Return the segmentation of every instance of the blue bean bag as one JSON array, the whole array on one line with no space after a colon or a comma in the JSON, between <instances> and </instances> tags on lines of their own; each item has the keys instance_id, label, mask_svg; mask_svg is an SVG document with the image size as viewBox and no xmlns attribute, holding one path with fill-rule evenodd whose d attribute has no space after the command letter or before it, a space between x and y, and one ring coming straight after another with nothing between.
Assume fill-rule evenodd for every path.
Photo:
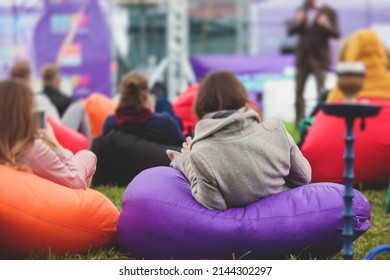
<instances>
[{"instance_id":1,"label":"blue bean bag","mask_svg":"<svg viewBox=\"0 0 390 280\"><path fill-rule=\"evenodd\" d=\"M243 208L234 208L223 211L206 209L195 201L191 195L190 184L180 172L171 167L155 167L144 171L134 178L125 191L117 228L118 232L118 243L124 250L137 258L156 259L228 259L243 257L250 259L284 259L292 254L302 258L329 258L342 249L343 210L343 186L332 183L318 183L300 187L268 197ZM370 228L370 204L360 191L354 190L354 223L355 239Z\"/></svg>"}]
</instances>

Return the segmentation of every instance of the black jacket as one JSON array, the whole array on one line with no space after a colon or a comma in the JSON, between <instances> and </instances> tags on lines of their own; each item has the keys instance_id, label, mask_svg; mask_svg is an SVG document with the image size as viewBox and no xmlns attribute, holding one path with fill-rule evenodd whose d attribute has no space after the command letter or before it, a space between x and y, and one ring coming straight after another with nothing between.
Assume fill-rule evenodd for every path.
<instances>
[{"instance_id":1,"label":"black jacket","mask_svg":"<svg viewBox=\"0 0 390 280\"><path fill-rule=\"evenodd\" d=\"M158 144L148 140L117 130L112 130L106 134L94 139L91 150L97 155L97 168L93 180L93 184L117 184L120 186L125 186L137 175L142 171L149 168L159 166L169 166L170 162L165 150L170 149L180 151L181 147L171 146Z\"/></svg>"},{"instance_id":2,"label":"black jacket","mask_svg":"<svg viewBox=\"0 0 390 280\"><path fill-rule=\"evenodd\" d=\"M49 86L45 86L43 92L51 101L54 104L58 111L60 116L62 116L68 107L72 102L73 100L72 98L65 95L59 91L59 90Z\"/></svg>"}]
</instances>

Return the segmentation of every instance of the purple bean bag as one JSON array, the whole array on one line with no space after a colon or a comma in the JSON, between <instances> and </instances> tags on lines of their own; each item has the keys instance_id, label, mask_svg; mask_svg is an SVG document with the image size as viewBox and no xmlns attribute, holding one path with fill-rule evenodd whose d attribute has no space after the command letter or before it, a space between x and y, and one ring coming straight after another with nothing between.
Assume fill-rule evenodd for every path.
<instances>
[{"instance_id":1,"label":"purple bean bag","mask_svg":"<svg viewBox=\"0 0 390 280\"><path fill-rule=\"evenodd\" d=\"M223 211L206 209L193 199L188 182L180 172L171 167L155 167L144 171L134 178L125 191L118 226L118 243L124 250L137 258L154 259L226 259L239 258L244 255L246 259L286 259L291 253L299 257L324 258L332 256L342 249L343 209L343 185L331 183L318 183L300 187L268 197L243 208L234 208ZM360 191L354 190L354 230L356 239L370 228L370 204Z\"/></svg>"}]
</instances>

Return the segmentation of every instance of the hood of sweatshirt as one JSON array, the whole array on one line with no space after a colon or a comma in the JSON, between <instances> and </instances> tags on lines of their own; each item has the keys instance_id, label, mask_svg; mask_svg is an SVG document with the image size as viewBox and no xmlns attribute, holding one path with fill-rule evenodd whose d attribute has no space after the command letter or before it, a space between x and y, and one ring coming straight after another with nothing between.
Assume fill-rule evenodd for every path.
<instances>
[{"instance_id":1,"label":"hood of sweatshirt","mask_svg":"<svg viewBox=\"0 0 390 280\"><path fill-rule=\"evenodd\" d=\"M231 110L219 111L207 114L198 122L195 131L195 136L192 143L193 144L202 139L209 137L214 137L227 139L233 139L237 137L241 137L251 132L256 129L261 121L261 119L257 112L252 109L248 107L244 107L238 110Z\"/></svg>"},{"instance_id":2,"label":"hood of sweatshirt","mask_svg":"<svg viewBox=\"0 0 390 280\"><path fill-rule=\"evenodd\" d=\"M369 30L363 30L357 32L353 34L348 42L345 55L345 61L360 61L364 63L367 69L374 67L387 68L388 64L388 58L383 44L380 40L378 36L375 31Z\"/></svg>"}]
</instances>

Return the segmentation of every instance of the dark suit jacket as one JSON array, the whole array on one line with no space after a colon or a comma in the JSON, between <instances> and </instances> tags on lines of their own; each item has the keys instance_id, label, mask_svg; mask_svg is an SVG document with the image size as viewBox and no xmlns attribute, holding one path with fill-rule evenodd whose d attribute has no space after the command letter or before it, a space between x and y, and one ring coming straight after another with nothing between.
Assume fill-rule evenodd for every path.
<instances>
[{"instance_id":1,"label":"dark suit jacket","mask_svg":"<svg viewBox=\"0 0 390 280\"><path fill-rule=\"evenodd\" d=\"M308 27L305 20L300 24L295 22L291 22L288 27L288 36L292 35L296 33L300 35L299 42L296 51L296 66L300 67L308 65L313 68L328 69L330 62L329 37L339 38L340 34L336 11L324 4L320 9L312 25ZM318 24L317 20L320 15L326 15L332 26L326 28ZM305 6L303 9L306 14L307 9Z\"/></svg>"}]
</instances>

